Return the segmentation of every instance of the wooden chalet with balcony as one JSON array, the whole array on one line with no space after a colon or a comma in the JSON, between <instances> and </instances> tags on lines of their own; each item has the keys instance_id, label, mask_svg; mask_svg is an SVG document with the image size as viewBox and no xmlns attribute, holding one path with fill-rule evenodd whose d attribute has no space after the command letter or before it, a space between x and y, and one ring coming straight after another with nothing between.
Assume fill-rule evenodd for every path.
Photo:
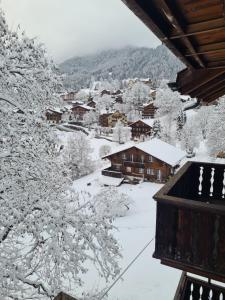
<instances>
[{"instance_id":1,"label":"wooden chalet with balcony","mask_svg":"<svg viewBox=\"0 0 225 300\"><path fill-rule=\"evenodd\" d=\"M77 92L68 92L68 93L61 95L61 99L66 102L70 102L69 103L75 100L75 95L76 97Z\"/></svg>"},{"instance_id":2,"label":"wooden chalet with balcony","mask_svg":"<svg viewBox=\"0 0 225 300\"><path fill-rule=\"evenodd\" d=\"M61 110L57 109L48 109L46 112L46 117L48 122L50 123L57 124L62 122L62 118L63 112Z\"/></svg>"},{"instance_id":3,"label":"wooden chalet with balcony","mask_svg":"<svg viewBox=\"0 0 225 300\"><path fill-rule=\"evenodd\" d=\"M130 124L129 127L131 127L132 140L133 139L142 139L144 140L145 138L150 136L151 134L154 121L155 120L141 120L141 119L137 121Z\"/></svg>"},{"instance_id":4,"label":"wooden chalet with balcony","mask_svg":"<svg viewBox=\"0 0 225 300\"><path fill-rule=\"evenodd\" d=\"M154 105L154 103L147 103L149 104L145 104L143 107L142 112L142 118L145 119L151 119L155 117L155 114L157 109Z\"/></svg>"},{"instance_id":5,"label":"wooden chalet with balcony","mask_svg":"<svg viewBox=\"0 0 225 300\"><path fill-rule=\"evenodd\" d=\"M156 238L154 257L161 260L162 264L183 270L182 276L175 295L174 300L220 300L225 299L225 291L224 287L225 279L225 172L225 165L203 163L199 162L189 162L154 196L157 203ZM122 0L169 49L185 64L186 68L178 73L176 82L168 84L173 90L177 90L184 95L189 95L206 105L215 101L225 93L225 5L223 0L199 0L193 1L171 0ZM192 273L204 278L198 279L184 272ZM216 279L217 283L211 282Z\"/></svg>"},{"instance_id":6,"label":"wooden chalet with balcony","mask_svg":"<svg viewBox=\"0 0 225 300\"><path fill-rule=\"evenodd\" d=\"M100 126L105 127L115 127L116 123L119 121L125 125L126 127L127 123L127 116L125 114L118 111L114 111L116 112L109 113L105 113L100 115L99 120L99 122Z\"/></svg>"},{"instance_id":7,"label":"wooden chalet with balcony","mask_svg":"<svg viewBox=\"0 0 225 300\"><path fill-rule=\"evenodd\" d=\"M108 158L111 163L111 167L106 169L102 171L102 175L110 176L119 178L124 177L131 179L136 178L147 181L161 182L165 182L169 177L173 175L181 160L184 158L185 154L184 152L156 138L149 141L144 142L127 147L121 149L102 158Z\"/></svg>"},{"instance_id":8,"label":"wooden chalet with balcony","mask_svg":"<svg viewBox=\"0 0 225 300\"><path fill-rule=\"evenodd\" d=\"M94 110L94 108L83 104L84 105L80 104L78 104L74 106L71 109L72 113L75 119L76 118L78 120L82 121L84 117L85 114L89 112Z\"/></svg>"}]
</instances>

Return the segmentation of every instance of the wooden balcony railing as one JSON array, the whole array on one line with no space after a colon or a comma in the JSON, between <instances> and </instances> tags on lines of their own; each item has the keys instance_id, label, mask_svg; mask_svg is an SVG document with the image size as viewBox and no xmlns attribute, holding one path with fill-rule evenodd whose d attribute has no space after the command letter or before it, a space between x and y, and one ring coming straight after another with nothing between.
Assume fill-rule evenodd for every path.
<instances>
[{"instance_id":1,"label":"wooden balcony railing","mask_svg":"<svg viewBox=\"0 0 225 300\"><path fill-rule=\"evenodd\" d=\"M160 259L163 264L220 281L225 282L225 183L225 165L192 162L188 162L154 197L157 203L156 240L154 257Z\"/></svg>"},{"instance_id":2,"label":"wooden balcony railing","mask_svg":"<svg viewBox=\"0 0 225 300\"><path fill-rule=\"evenodd\" d=\"M175 300L224 300L225 298L225 288L221 286L205 281L194 278L195 277L188 276L183 272L174 299Z\"/></svg>"}]
</instances>

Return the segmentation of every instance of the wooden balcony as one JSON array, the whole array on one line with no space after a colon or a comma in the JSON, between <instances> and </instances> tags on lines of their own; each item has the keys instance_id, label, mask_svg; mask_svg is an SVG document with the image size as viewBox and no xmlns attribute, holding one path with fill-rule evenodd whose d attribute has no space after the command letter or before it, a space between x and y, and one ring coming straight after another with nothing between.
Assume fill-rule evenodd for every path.
<instances>
[{"instance_id":1,"label":"wooden balcony","mask_svg":"<svg viewBox=\"0 0 225 300\"><path fill-rule=\"evenodd\" d=\"M221 300L225 299L225 288L207 281L200 280L190 276L183 272L176 293L174 300L190 300L188 299L197 300Z\"/></svg>"},{"instance_id":2,"label":"wooden balcony","mask_svg":"<svg viewBox=\"0 0 225 300\"><path fill-rule=\"evenodd\" d=\"M194 162L188 162L154 197L157 203L156 240L154 257L160 259L163 264L220 281L225 282L225 165Z\"/></svg>"},{"instance_id":3,"label":"wooden balcony","mask_svg":"<svg viewBox=\"0 0 225 300\"><path fill-rule=\"evenodd\" d=\"M140 161L124 161L123 163L125 167L131 167L140 168L144 168L144 162Z\"/></svg>"},{"instance_id":4,"label":"wooden balcony","mask_svg":"<svg viewBox=\"0 0 225 300\"><path fill-rule=\"evenodd\" d=\"M114 169L115 168L110 167L108 168L107 168L103 170L102 171L102 175L116 178L122 178L125 176L122 174L123 173L119 171Z\"/></svg>"}]
</instances>

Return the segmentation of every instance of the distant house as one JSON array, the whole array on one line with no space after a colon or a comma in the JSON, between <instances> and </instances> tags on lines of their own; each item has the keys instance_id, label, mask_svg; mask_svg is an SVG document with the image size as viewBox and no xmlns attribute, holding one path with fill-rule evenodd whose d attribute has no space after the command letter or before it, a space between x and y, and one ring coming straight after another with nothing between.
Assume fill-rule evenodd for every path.
<instances>
[{"instance_id":1,"label":"distant house","mask_svg":"<svg viewBox=\"0 0 225 300\"><path fill-rule=\"evenodd\" d=\"M109 90L105 90L105 89L101 91L101 96L106 95L111 95L111 92Z\"/></svg>"},{"instance_id":2,"label":"distant house","mask_svg":"<svg viewBox=\"0 0 225 300\"><path fill-rule=\"evenodd\" d=\"M87 104L87 106L94 108L96 108L96 102L92 99L91 98Z\"/></svg>"},{"instance_id":3,"label":"distant house","mask_svg":"<svg viewBox=\"0 0 225 300\"><path fill-rule=\"evenodd\" d=\"M84 116L86 113L91 111L95 109L91 107L86 105L75 105L75 106L71 108L72 113L76 119L82 121L84 117Z\"/></svg>"},{"instance_id":4,"label":"distant house","mask_svg":"<svg viewBox=\"0 0 225 300\"><path fill-rule=\"evenodd\" d=\"M48 122L57 124L62 122L62 118L63 112L61 110L55 109L48 109L46 112L46 117L48 121Z\"/></svg>"},{"instance_id":5,"label":"distant house","mask_svg":"<svg viewBox=\"0 0 225 300\"><path fill-rule=\"evenodd\" d=\"M99 120L100 126L105 127L114 127L118 121L121 121L126 127L127 123L127 116L125 114L118 111L111 113L105 113L100 115Z\"/></svg>"},{"instance_id":6,"label":"distant house","mask_svg":"<svg viewBox=\"0 0 225 300\"><path fill-rule=\"evenodd\" d=\"M142 118L149 119L149 118L153 118L155 117L155 113L157 109L154 105L153 103L147 103L149 104L145 104L143 107L142 114Z\"/></svg>"},{"instance_id":7,"label":"distant house","mask_svg":"<svg viewBox=\"0 0 225 300\"><path fill-rule=\"evenodd\" d=\"M102 175L114 177L119 178L126 178L132 180L136 178L148 181L152 181L161 183L166 181L171 175L173 175L180 162L185 156L185 152L182 151L173 146L158 139L154 138L154 139L131 146L125 147L102 158L105 158L109 159L111 163L111 167L106 169L102 171Z\"/></svg>"},{"instance_id":8,"label":"distant house","mask_svg":"<svg viewBox=\"0 0 225 300\"><path fill-rule=\"evenodd\" d=\"M69 102L71 102L75 100L75 95L76 97L77 92L71 92L67 93L63 95L61 95L61 99L64 101Z\"/></svg>"},{"instance_id":9,"label":"distant house","mask_svg":"<svg viewBox=\"0 0 225 300\"><path fill-rule=\"evenodd\" d=\"M143 138L151 135L152 128L154 121L153 119L145 119L143 120L139 120L130 124L129 127L131 127L132 139L139 139L143 137Z\"/></svg>"}]
</instances>

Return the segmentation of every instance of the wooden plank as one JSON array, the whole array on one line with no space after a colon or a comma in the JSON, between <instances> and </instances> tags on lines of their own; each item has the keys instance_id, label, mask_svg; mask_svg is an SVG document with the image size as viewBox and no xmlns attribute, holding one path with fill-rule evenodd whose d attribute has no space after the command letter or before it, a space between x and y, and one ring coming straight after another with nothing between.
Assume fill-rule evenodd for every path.
<instances>
[{"instance_id":1,"label":"wooden plank","mask_svg":"<svg viewBox=\"0 0 225 300\"><path fill-rule=\"evenodd\" d=\"M198 35L205 34L209 33L212 34L216 32L220 31L224 32L224 26L220 26L216 28L211 28L203 30L195 31L187 33L175 35L170 35L172 36L166 37L162 40L165 41L169 39L169 40L180 39L186 37L194 36Z\"/></svg>"},{"instance_id":2,"label":"wooden plank","mask_svg":"<svg viewBox=\"0 0 225 300\"><path fill-rule=\"evenodd\" d=\"M76 300L76 299L62 292L61 292L53 299L56 300Z\"/></svg>"}]
</instances>

